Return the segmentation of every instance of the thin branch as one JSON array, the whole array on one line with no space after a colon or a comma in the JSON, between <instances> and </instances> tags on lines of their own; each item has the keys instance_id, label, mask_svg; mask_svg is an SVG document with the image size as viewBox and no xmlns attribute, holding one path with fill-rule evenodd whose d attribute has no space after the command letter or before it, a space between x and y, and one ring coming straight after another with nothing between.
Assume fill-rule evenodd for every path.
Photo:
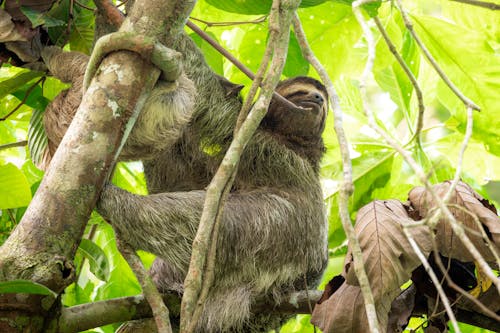
<instances>
[{"instance_id":1,"label":"thin branch","mask_svg":"<svg viewBox=\"0 0 500 333\"><path fill-rule=\"evenodd\" d=\"M11 143L0 145L0 151L3 150L12 148L17 147L23 147L27 145L27 140L23 141Z\"/></svg>"},{"instance_id":2,"label":"thin branch","mask_svg":"<svg viewBox=\"0 0 500 333\"><path fill-rule=\"evenodd\" d=\"M500 316L496 314L496 313L489 309L481 302L475 297L455 283L448 273L449 269L445 267L437 250L437 246L435 241L433 238L433 245L434 249L433 253L435 262L438 266L442 273L448 285L477 306L483 313L496 320L500 321Z\"/></svg>"},{"instance_id":3,"label":"thin branch","mask_svg":"<svg viewBox=\"0 0 500 333\"><path fill-rule=\"evenodd\" d=\"M80 7L90 11L94 12L95 8L89 7L83 4L76 0L74 0L76 5L78 5Z\"/></svg>"},{"instance_id":4,"label":"thin branch","mask_svg":"<svg viewBox=\"0 0 500 333\"><path fill-rule=\"evenodd\" d=\"M421 250L406 226L403 223L403 230L408 240L410 245L422 264L425 270L431 279L440 297L452 324L455 331L459 333L461 332L454 314L449 301L443 289L441 284L434 271L430 265L426 257Z\"/></svg>"},{"instance_id":5,"label":"thin branch","mask_svg":"<svg viewBox=\"0 0 500 333\"><path fill-rule=\"evenodd\" d=\"M262 83L263 77L269 65L275 42L275 36L272 34L266 48L261 64L253 81L249 92L246 97L245 101L239 113L234 130L234 136L236 136L243 123L246 119L251 108L258 89ZM217 247L217 241L212 241L207 257L207 262L205 270L208 276L204 279L198 302L198 304L204 304L208 296L209 289L213 283L214 278L215 262ZM220 205L216 214L215 221L215 225L219 225L222 217L222 203L226 202L227 197L235 178L239 163L235 163L234 169L223 190L220 200ZM201 313L202 308L198 307L193 315L192 322L197 322ZM218 240L218 228L214 228L212 240ZM272 16L269 23L270 26L277 25L274 15Z\"/></svg>"},{"instance_id":6,"label":"thin branch","mask_svg":"<svg viewBox=\"0 0 500 333\"><path fill-rule=\"evenodd\" d=\"M169 317L169 311L162 299L162 297L145 268L142 262L131 246L117 236L117 245L124 258L125 258L138 280L141 286L144 295L151 307L154 319L159 333L172 333L172 330Z\"/></svg>"},{"instance_id":7,"label":"thin branch","mask_svg":"<svg viewBox=\"0 0 500 333\"><path fill-rule=\"evenodd\" d=\"M209 27L221 27L237 25L252 24L256 24L260 23L265 22L268 16L269 15L264 15L254 20L246 21L221 22L213 22L207 21L197 18L191 16L190 19L204 24Z\"/></svg>"},{"instance_id":8,"label":"thin branch","mask_svg":"<svg viewBox=\"0 0 500 333\"><path fill-rule=\"evenodd\" d=\"M410 33L432 66L441 78L446 84L454 93L466 106L478 111L480 111L480 107L467 97L457 88L440 67L427 48L413 29L413 25L408 16L400 0L396 0L397 6L402 16L405 25L407 29Z\"/></svg>"},{"instance_id":9,"label":"thin branch","mask_svg":"<svg viewBox=\"0 0 500 333\"><path fill-rule=\"evenodd\" d=\"M483 1L473 0L449 0L449 1L462 3L465 4L476 6L492 10L500 10L500 4L497 4Z\"/></svg>"},{"instance_id":10,"label":"thin branch","mask_svg":"<svg viewBox=\"0 0 500 333\"><path fill-rule=\"evenodd\" d=\"M308 60L319 74L321 79L325 85L329 95L334 115L334 126L341 153L343 164L343 181L339 197L339 212L343 226L352 249L354 261L354 269L359 282L362 293L365 300L365 305L367 316L372 332L380 331L379 325L376 312L374 299L366 272L364 266L362 252L351 221L349 213L349 199L353 192L352 167L349 152L348 142L343 127L342 118L343 114L339 103L339 99L332 82L327 73L312 51L308 43L298 15L294 16L294 31L300 46L304 58Z\"/></svg>"},{"instance_id":11,"label":"thin branch","mask_svg":"<svg viewBox=\"0 0 500 333\"><path fill-rule=\"evenodd\" d=\"M367 115L372 112L368 110L366 98L366 83L372 71L375 58L375 45L372 33L367 23L364 18L360 8L363 5L373 1L369 0L357 0L352 3L353 12L362 29L368 45L368 56L359 84L359 88L364 111ZM368 320L372 332L380 332L380 325L376 315L375 303L374 302L373 295L370 289L370 293L363 293ZM356 247L353 247L353 254L358 258L362 258L362 253L356 238ZM359 272L364 272L364 267L361 262L357 264L362 267L358 268ZM355 274L359 277L358 270ZM368 306L374 307L371 310ZM371 114L372 120L373 122L373 115ZM356 264L356 260L354 260L354 264ZM367 276L367 283L369 283ZM370 312L374 312L371 315Z\"/></svg>"},{"instance_id":12,"label":"thin branch","mask_svg":"<svg viewBox=\"0 0 500 333\"><path fill-rule=\"evenodd\" d=\"M254 81L255 77L252 71L225 49L216 41L192 22L189 21L185 24L208 43L217 51L221 54L232 63L249 78ZM277 93L275 91L273 96L285 105L287 105L291 108L295 109L300 108L290 101L286 99Z\"/></svg>"},{"instance_id":13,"label":"thin branch","mask_svg":"<svg viewBox=\"0 0 500 333\"><path fill-rule=\"evenodd\" d=\"M59 333L72 333L79 332L109 324L134 320L152 318L152 311L150 305L142 295L125 297L87 303L61 309L61 316L59 320ZM288 295L288 298L277 304L268 299L257 301L252 307L252 312L261 312L284 315L309 314L308 303L316 303L321 297L322 292L317 290L302 291L296 292ZM178 294L162 294L163 302L169 307L171 317L178 317L180 313L180 300ZM129 310L134 308L134 312Z\"/></svg>"},{"instance_id":14,"label":"thin branch","mask_svg":"<svg viewBox=\"0 0 500 333\"><path fill-rule=\"evenodd\" d=\"M417 125L412 137L409 142L410 142L415 138L419 146L421 142L420 136L423 126L423 119L425 108L422 91L419 86L417 80L411 70L398 52L394 44L391 40L387 32L378 17L375 17L374 20L378 29L383 37L390 51L394 56L407 76L411 83L415 91L417 97L418 103L418 110Z\"/></svg>"},{"instance_id":15,"label":"thin branch","mask_svg":"<svg viewBox=\"0 0 500 333\"><path fill-rule=\"evenodd\" d=\"M376 124L372 111L367 107L366 98L363 98L363 107L368 119L369 125L391 145L399 152L408 164L414 171L427 190L431 195L433 201L437 206L437 212L428 220L427 224L432 228L443 214L445 220L449 223L453 231L459 238L488 277L495 285L500 293L500 281L486 262L465 232L464 228L455 218L446 205L442 198L438 197L431 185L424 171L405 149L404 149L384 131ZM362 23L363 30L365 34L371 36L371 32L359 10L357 17ZM369 53L369 58L374 57L375 49L373 42L373 37L369 37L369 49L373 49ZM367 61L363 77L369 75L370 71L367 71L368 65L373 63L373 58ZM365 88L363 84L359 84L363 97ZM464 104L468 101L464 99ZM396 1L400 4L400 0Z\"/></svg>"},{"instance_id":16,"label":"thin branch","mask_svg":"<svg viewBox=\"0 0 500 333\"><path fill-rule=\"evenodd\" d=\"M200 223L193 245L192 255L188 275L185 281L185 291L183 299L181 322L181 332L192 332L196 326L196 317L201 310L203 305L198 301L203 280L210 277L213 272L207 275L208 272L202 272L206 262L206 256L213 242L217 240L213 238L217 234L220 223L216 223L220 205L220 200L225 188L230 186L229 182L245 146L259 125L266 112L283 69L288 47L290 20L300 1L295 0L274 0L271 15L279 15L279 23L276 28L270 23L271 41L275 41L274 54L268 74L264 80L260 96L231 143L217 172L207 189L207 193ZM212 283L208 282L208 286Z\"/></svg>"},{"instance_id":17,"label":"thin branch","mask_svg":"<svg viewBox=\"0 0 500 333\"><path fill-rule=\"evenodd\" d=\"M32 85L28 88L23 98L19 104L11 111L6 115L4 117L0 118L0 121L4 121L6 120L13 114L23 105L24 105L31 93L38 84L44 82L46 78L47 77L43 76Z\"/></svg>"},{"instance_id":18,"label":"thin branch","mask_svg":"<svg viewBox=\"0 0 500 333\"><path fill-rule=\"evenodd\" d=\"M125 18L122 12L109 0L93 0L97 10L106 18L109 23L118 29L123 22Z\"/></svg>"},{"instance_id":19,"label":"thin branch","mask_svg":"<svg viewBox=\"0 0 500 333\"><path fill-rule=\"evenodd\" d=\"M478 236L482 237L482 238L485 243L490 249L490 250L496 261L496 265L500 268L500 257L496 250L494 245L490 239L489 238L484 229L484 227L480 221L477 215L473 213L461 205L452 204L448 204L448 206L453 207L459 210L460 210L471 217L477 225L479 232ZM472 233L476 232L476 230L468 230L468 232Z\"/></svg>"},{"instance_id":20,"label":"thin branch","mask_svg":"<svg viewBox=\"0 0 500 333\"><path fill-rule=\"evenodd\" d=\"M446 203L449 201L460 179L462 171L463 163L463 158L467 147L473 132L473 109L467 105L467 117L466 130L465 134L458 157L456 170L454 178L446 194L443 199L443 202Z\"/></svg>"}]
</instances>

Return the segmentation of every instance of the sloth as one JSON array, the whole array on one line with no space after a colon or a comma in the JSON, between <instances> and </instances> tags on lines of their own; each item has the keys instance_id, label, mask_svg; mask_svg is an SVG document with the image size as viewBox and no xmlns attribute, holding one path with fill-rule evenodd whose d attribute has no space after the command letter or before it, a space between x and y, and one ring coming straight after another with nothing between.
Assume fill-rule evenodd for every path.
<instances>
[{"instance_id":1,"label":"sloth","mask_svg":"<svg viewBox=\"0 0 500 333\"><path fill-rule=\"evenodd\" d=\"M328 106L327 92L321 83L309 77L299 77L282 81L275 91L293 103L295 107L274 98L263 121L243 152L233 186L224 205L217 245L214 283L210 290L196 332L264 332L277 327L287 318L275 314L252 312L252 307L257 301L270 300L278 304L293 291L316 287L327 264L327 224L319 179L319 163L324 150L322 138ZM150 272L160 291L182 293L184 280L190 260L192 242L197 230L208 185L232 139L237 116L242 104L238 95L239 87L214 74L193 41L183 33L171 47L182 54L184 73L174 82L159 82L153 90L140 115L120 156L122 160L142 160L149 194L144 196L136 195L111 185L104 187L96 209L132 247L150 252L158 256ZM84 55L47 48L43 53L44 60L52 74L74 85L47 107L44 121L49 143L46 156L48 162L72 118L79 103L83 75L87 59Z\"/></svg>"}]
</instances>

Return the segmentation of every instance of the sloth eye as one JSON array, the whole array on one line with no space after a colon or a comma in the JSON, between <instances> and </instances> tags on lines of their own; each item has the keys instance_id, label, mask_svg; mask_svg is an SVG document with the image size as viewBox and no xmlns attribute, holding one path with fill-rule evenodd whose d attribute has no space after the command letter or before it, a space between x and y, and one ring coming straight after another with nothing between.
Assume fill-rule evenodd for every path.
<instances>
[{"instance_id":1,"label":"sloth eye","mask_svg":"<svg viewBox=\"0 0 500 333\"><path fill-rule=\"evenodd\" d=\"M301 90L297 91L293 93L286 96L287 99L291 99L295 97L300 97L308 95L309 92L308 91L304 91Z\"/></svg>"}]
</instances>

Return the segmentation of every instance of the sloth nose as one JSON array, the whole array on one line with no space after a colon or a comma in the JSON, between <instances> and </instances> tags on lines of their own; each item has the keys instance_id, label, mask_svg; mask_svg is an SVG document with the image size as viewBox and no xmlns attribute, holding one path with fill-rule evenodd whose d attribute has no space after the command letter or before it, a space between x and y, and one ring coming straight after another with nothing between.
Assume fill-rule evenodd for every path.
<instances>
[{"instance_id":1,"label":"sloth nose","mask_svg":"<svg viewBox=\"0 0 500 333\"><path fill-rule=\"evenodd\" d=\"M324 99L322 95L318 93L314 93L312 97L313 97L313 100L319 104L323 104L324 103Z\"/></svg>"}]
</instances>

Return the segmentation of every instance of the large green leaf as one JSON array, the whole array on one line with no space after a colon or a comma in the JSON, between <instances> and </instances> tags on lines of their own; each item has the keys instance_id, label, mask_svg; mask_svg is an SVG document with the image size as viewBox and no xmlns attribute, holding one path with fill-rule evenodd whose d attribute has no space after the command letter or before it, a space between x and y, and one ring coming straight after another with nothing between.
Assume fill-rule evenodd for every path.
<instances>
[{"instance_id":1,"label":"large green leaf","mask_svg":"<svg viewBox=\"0 0 500 333\"><path fill-rule=\"evenodd\" d=\"M392 119L394 125L397 126L401 117L407 118L407 125L411 128L418 112L416 104L412 107L411 102L414 89L409 78L397 61L393 61L388 67L376 72L375 73L375 79L382 89L389 92L391 99L398 107L398 111ZM403 41L402 50L398 50L406 64L410 69L415 77L418 77L418 66L420 62L420 54L417 49L415 43L408 33L405 33ZM390 56L394 58L392 54Z\"/></svg>"},{"instance_id":2,"label":"large green leaf","mask_svg":"<svg viewBox=\"0 0 500 333\"><path fill-rule=\"evenodd\" d=\"M29 124L28 133L28 145L32 161L36 164L40 164L41 162L48 143L48 141L43 122L43 116L44 112L39 110L34 110Z\"/></svg>"},{"instance_id":3,"label":"large green leaf","mask_svg":"<svg viewBox=\"0 0 500 333\"><path fill-rule=\"evenodd\" d=\"M223 67L223 62L222 55L217 51L207 42L195 33L189 35L201 50L207 62L213 71L222 76L223 76L224 72ZM207 34L215 40L217 40L217 36L213 33L208 31Z\"/></svg>"},{"instance_id":4,"label":"large green leaf","mask_svg":"<svg viewBox=\"0 0 500 333\"><path fill-rule=\"evenodd\" d=\"M287 57L285 65L283 70L283 74L288 77L291 77L307 75L309 68L309 63L303 58L301 50L297 40L294 34L291 34L289 44Z\"/></svg>"},{"instance_id":5,"label":"large green leaf","mask_svg":"<svg viewBox=\"0 0 500 333\"><path fill-rule=\"evenodd\" d=\"M81 255L89 261L90 267L90 271L98 278L103 281L107 281L109 278L110 270L109 263L105 254L100 247L90 240L86 239L82 239L78 249Z\"/></svg>"},{"instance_id":6,"label":"large green leaf","mask_svg":"<svg viewBox=\"0 0 500 333\"><path fill-rule=\"evenodd\" d=\"M500 117L498 117L498 93L500 89L500 58L489 45L486 35L479 32L432 17L424 16L414 16L415 28L430 51L447 75L459 88L463 93L475 102L482 108L482 112L474 114L474 138L483 141L488 150L496 155L500 155ZM463 103L440 81L437 92L439 100L447 109L462 125L456 128L464 132L466 118Z\"/></svg>"},{"instance_id":7,"label":"large green leaf","mask_svg":"<svg viewBox=\"0 0 500 333\"><path fill-rule=\"evenodd\" d=\"M29 294L50 295L57 296L57 294L48 288L43 285L27 280L12 280L10 281L0 282L0 294L9 293L25 293Z\"/></svg>"},{"instance_id":8,"label":"large green leaf","mask_svg":"<svg viewBox=\"0 0 500 333\"><path fill-rule=\"evenodd\" d=\"M58 26L62 26L65 24L62 20L55 19L44 13L39 12L31 8L21 6L21 10L25 16L29 19L33 27L36 27L42 25L46 28Z\"/></svg>"},{"instance_id":9,"label":"large green leaf","mask_svg":"<svg viewBox=\"0 0 500 333\"><path fill-rule=\"evenodd\" d=\"M29 184L24 175L19 169L10 163L5 165L0 165L0 209L6 209L27 206L31 199L31 192Z\"/></svg>"},{"instance_id":10,"label":"large green leaf","mask_svg":"<svg viewBox=\"0 0 500 333\"><path fill-rule=\"evenodd\" d=\"M257 1L253 0L206 0L207 3L219 9L229 12L252 15L264 14L268 14L270 10L272 4L272 0L261 0ZM327 0L303 0L300 5L300 7L309 7L319 5Z\"/></svg>"},{"instance_id":11,"label":"large green leaf","mask_svg":"<svg viewBox=\"0 0 500 333\"><path fill-rule=\"evenodd\" d=\"M307 10L299 10L299 15L303 25L307 38L312 49L319 60L326 68L331 79L335 81L341 75L349 76L355 72L356 76L363 66L362 62L365 58L365 54L360 54L360 49L353 47L361 37L361 28L352 14L352 9L348 6L331 2L327 2ZM324 13L328 13L327 18Z\"/></svg>"},{"instance_id":12,"label":"large green leaf","mask_svg":"<svg viewBox=\"0 0 500 333\"><path fill-rule=\"evenodd\" d=\"M4 97L8 94L14 93L14 92L19 90L22 86L36 78L42 77L43 73L39 72L27 70L22 70L13 76L7 79L0 81L0 99Z\"/></svg>"},{"instance_id":13,"label":"large green leaf","mask_svg":"<svg viewBox=\"0 0 500 333\"><path fill-rule=\"evenodd\" d=\"M56 26L48 28L48 32L51 40L55 45L64 46L69 39L69 42L71 50L82 52L89 55L93 45L95 16L92 11L77 5L76 6L72 0L73 7L71 20L69 17L70 9L70 1L64 0L59 3L50 10L48 14L55 19L66 22L65 26ZM87 6L93 6L92 1L85 1L87 0L79 2ZM68 22L71 25L68 27Z\"/></svg>"}]
</instances>

